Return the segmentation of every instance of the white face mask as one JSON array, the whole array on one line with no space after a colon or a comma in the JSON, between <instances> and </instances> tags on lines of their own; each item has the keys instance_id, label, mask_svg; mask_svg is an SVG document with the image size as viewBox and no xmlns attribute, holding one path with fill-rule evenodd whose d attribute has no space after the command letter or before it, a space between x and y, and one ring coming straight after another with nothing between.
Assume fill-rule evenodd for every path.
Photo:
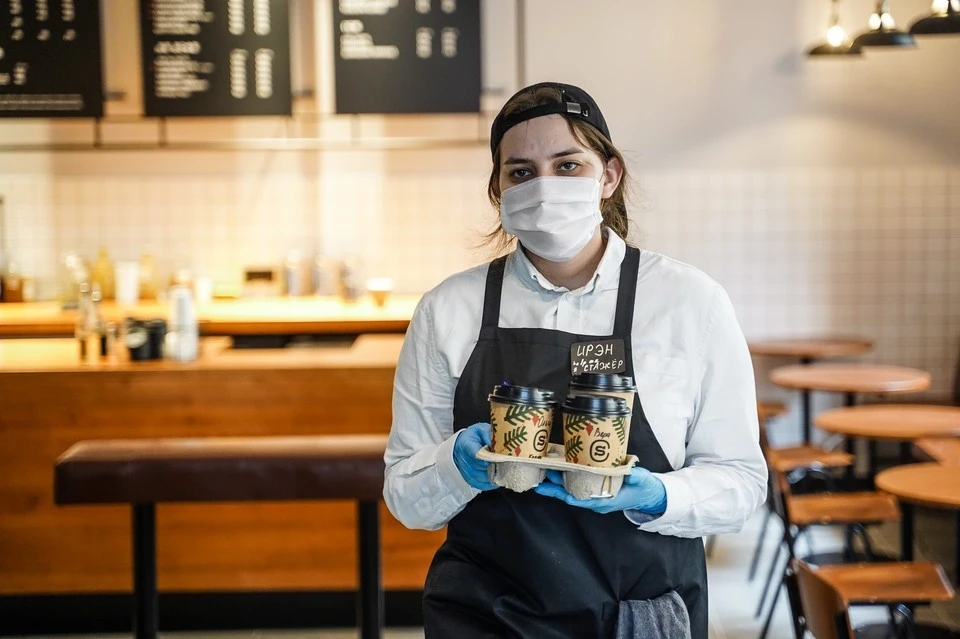
<instances>
[{"instance_id":1,"label":"white face mask","mask_svg":"<svg viewBox=\"0 0 960 639\"><path fill-rule=\"evenodd\" d=\"M600 209L601 182L593 178L581 177L544 176L527 181L504 191L501 197L501 220L504 230L517 237L522 246L544 259L554 262L566 262L576 256L589 242L602 220Z\"/></svg>"}]
</instances>

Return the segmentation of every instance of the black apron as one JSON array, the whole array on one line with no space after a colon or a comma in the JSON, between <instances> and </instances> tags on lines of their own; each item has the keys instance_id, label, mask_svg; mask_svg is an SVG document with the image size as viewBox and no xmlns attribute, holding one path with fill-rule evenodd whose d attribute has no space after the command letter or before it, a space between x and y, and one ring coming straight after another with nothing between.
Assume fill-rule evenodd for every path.
<instances>
[{"instance_id":1,"label":"black apron","mask_svg":"<svg viewBox=\"0 0 960 639\"><path fill-rule=\"evenodd\" d=\"M707 593L705 560L702 539L682 538L641 531L620 512L603 515L528 491L522 494L500 489L481 493L450 521L446 541L437 552L427 575L423 598L425 639L497 637L547 638L614 638L619 601L652 599L674 590L682 597L690 615L693 639L707 639ZM498 327L505 257L489 264L480 336L456 388L454 404L454 428L458 429L489 420L488 393L508 377L513 383L551 389L561 399L567 395L570 378L570 348L575 342L596 340L598 336L578 335L555 330L527 328L506 329ZM628 246L621 270L614 329L612 337L625 340L627 375L634 376L631 337L640 251ZM627 452L638 456L640 465L654 472L671 472L671 467L648 422L638 397L635 401ZM563 443L559 415L553 426L551 442Z\"/></svg>"}]
</instances>

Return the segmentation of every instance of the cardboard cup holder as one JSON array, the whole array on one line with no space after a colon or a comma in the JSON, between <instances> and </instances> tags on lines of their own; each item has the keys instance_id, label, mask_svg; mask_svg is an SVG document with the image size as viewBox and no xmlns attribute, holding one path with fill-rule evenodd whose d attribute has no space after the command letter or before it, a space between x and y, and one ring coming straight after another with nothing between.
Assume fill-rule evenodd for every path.
<instances>
[{"instance_id":1,"label":"cardboard cup holder","mask_svg":"<svg viewBox=\"0 0 960 639\"><path fill-rule=\"evenodd\" d=\"M611 498L616 496L622 486L624 478L638 461L636 455L628 455L621 465L609 468L590 467L565 461L564 445L550 443L543 458L520 458L513 456L497 454L486 448L482 448L477 454L477 458L491 462L488 472L492 482L515 492L524 492L533 488L544 480L547 469L559 470L563 473L565 489L577 499L600 498Z\"/></svg>"}]
</instances>

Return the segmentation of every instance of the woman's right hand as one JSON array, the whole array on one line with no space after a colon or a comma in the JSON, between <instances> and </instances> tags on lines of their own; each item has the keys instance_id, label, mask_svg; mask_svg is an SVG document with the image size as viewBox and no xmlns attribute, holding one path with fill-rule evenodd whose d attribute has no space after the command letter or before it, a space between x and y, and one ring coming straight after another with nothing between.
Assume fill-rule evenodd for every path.
<instances>
[{"instance_id":1,"label":"woman's right hand","mask_svg":"<svg viewBox=\"0 0 960 639\"><path fill-rule=\"evenodd\" d=\"M467 483L476 490L485 491L495 489L499 487L490 481L488 474L489 462L475 457L482 447L490 448L492 435L490 423L478 423L470 426L458 433L453 449L453 457L455 465Z\"/></svg>"}]
</instances>

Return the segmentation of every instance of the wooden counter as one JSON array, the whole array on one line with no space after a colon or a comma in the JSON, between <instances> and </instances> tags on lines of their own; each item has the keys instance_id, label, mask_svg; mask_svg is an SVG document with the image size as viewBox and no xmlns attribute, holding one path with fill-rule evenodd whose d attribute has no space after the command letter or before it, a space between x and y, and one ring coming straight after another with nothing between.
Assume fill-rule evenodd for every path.
<instances>
[{"instance_id":1,"label":"wooden counter","mask_svg":"<svg viewBox=\"0 0 960 639\"><path fill-rule=\"evenodd\" d=\"M393 375L402 337L389 335L363 335L351 346L255 351L230 351L227 339L204 339L201 360L190 364L121 362L87 365L79 363L73 339L9 340L0 344L0 595L115 592L131 590L130 509L110 506L56 507L52 500L53 461L72 444L83 439L116 438L296 435L389 432ZM348 590L356 587L355 509L350 502L284 504L159 505L158 510L158 564L160 589L168 591ZM444 534L405 530L383 509L384 584L391 589L421 589L428 565Z\"/></svg>"},{"instance_id":2,"label":"wooden counter","mask_svg":"<svg viewBox=\"0 0 960 639\"><path fill-rule=\"evenodd\" d=\"M383 309L375 306L370 298L363 298L355 303L346 304L333 297L259 298L216 301L197 307L197 313L202 335L268 335L405 332L420 295L391 295ZM73 336L77 311L63 311L57 302L0 304L0 338ZM107 321L119 321L126 317L148 318L168 316L167 304L159 302L144 302L132 307L122 307L107 301L101 308Z\"/></svg>"}]
</instances>

